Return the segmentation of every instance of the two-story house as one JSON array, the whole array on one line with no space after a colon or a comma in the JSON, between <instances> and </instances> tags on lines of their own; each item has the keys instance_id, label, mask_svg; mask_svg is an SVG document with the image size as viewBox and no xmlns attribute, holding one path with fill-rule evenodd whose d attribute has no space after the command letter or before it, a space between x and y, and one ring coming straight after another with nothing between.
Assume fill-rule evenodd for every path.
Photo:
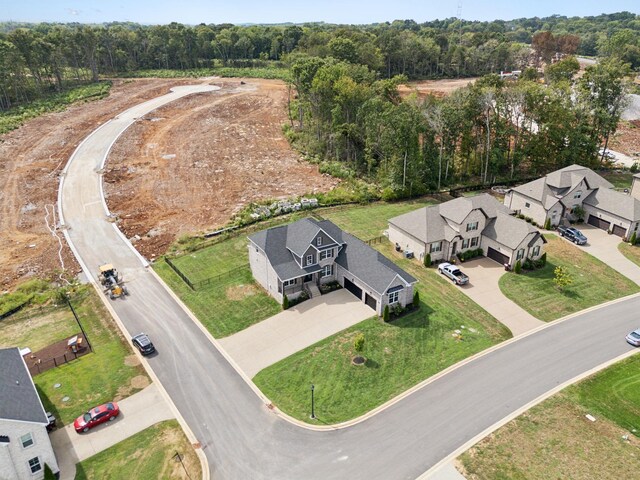
<instances>
[{"instance_id":1,"label":"two-story house","mask_svg":"<svg viewBox=\"0 0 640 480\"><path fill-rule=\"evenodd\" d=\"M262 287L279 302L283 302L283 295L293 300L305 290L313 296L320 284L336 281L381 315L386 305L398 304L404 307L413 302L413 285L418 281L381 254L360 240L344 231L328 220L318 221L308 217L290 224L268 229L249 236L248 252L253 276Z\"/></svg>"},{"instance_id":2,"label":"two-story house","mask_svg":"<svg viewBox=\"0 0 640 480\"><path fill-rule=\"evenodd\" d=\"M578 165L572 165L551 173L544 177L511 189L505 195L504 204L509 208L532 218L537 224L544 225L548 218L553 227L564 221L575 219L574 210L578 206L584 210L587 223L610 232L621 237L630 237L633 232L637 232L640 224L640 190L636 184L638 179L634 177L634 184L631 195L613 190L613 185L602 177L588 168Z\"/></svg>"},{"instance_id":3,"label":"two-story house","mask_svg":"<svg viewBox=\"0 0 640 480\"><path fill-rule=\"evenodd\" d=\"M428 252L432 261L449 260L457 254L468 250L481 248L484 255L502 264L514 265L518 261L526 258L537 259L542 255L545 238L529 223L511 216L511 211L489 194L481 194L473 197L462 197L437 205L421 208L389 220L388 238L405 250L411 250L422 259Z\"/></svg>"},{"instance_id":4,"label":"two-story house","mask_svg":"<svg viewBox=\"0 0 640 480\"><path fill-rule=\"evenodd\" d=\"M35 480L44 478L45 463L49 466L55 475L59 470L46 428L49 421L24 360L17 348L5 348L0 351L0 479Z\"/></svg>"}]
</instances>

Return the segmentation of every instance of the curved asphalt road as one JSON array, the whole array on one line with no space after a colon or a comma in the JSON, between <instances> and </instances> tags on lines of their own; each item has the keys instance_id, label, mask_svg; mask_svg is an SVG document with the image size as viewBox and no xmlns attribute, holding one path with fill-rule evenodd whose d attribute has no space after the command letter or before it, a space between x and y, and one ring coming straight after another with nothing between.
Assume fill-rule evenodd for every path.
<instances>
[{"instance_id":1,"label":"curved asphalt road","mask_svg":"<svg viewBox=\"0 0 640 480\"><path fill-rule=\"evenodd\" d=\"M107 220L101 197L101 178L98 172L111 144L136 118L180 96L202 91L201 87L180 87L173 93L130 109L98 129L81 144L70 160L60 189L59 204L67 229L65 233L77 256L93 276L98 265L104 262L114 263L126 277L131 296L111 303L130 333L145 331L151 335L159 354L149 359L149 364L203 447L214 479L414 479L471 439L512 413L565 381L631 350L623 336L638 325L637 313L640 309L640 298L632 298L579 316L513 342L451 372L362 423L340 430L317 432L298 427L280 418L269 410L159 282L143 265L140 258L126 244L123 237Z\"/></svg>"}]
</instances>

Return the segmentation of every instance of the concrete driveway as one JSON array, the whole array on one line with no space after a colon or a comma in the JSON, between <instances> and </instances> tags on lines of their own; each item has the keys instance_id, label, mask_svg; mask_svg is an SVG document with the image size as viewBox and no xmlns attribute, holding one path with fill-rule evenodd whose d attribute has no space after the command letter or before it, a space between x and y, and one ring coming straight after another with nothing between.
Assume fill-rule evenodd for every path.
<instances>
[{"instance_id":1,"label":"concrete driveway","mask_svg":"<svg viewBox=\"0 0 640 480\"><path fill-rule=\"evenodd\" d=\"M143 390L123 400L118 402L121 413L115 420L98 426L88 432L81 434L76 433L72 424L66 426L51 433L50 438L59 466L61 480L71 480L75 478L76 464L161 421L175 418L168 404L154 383Z\"/></svg>"},{"instance_id":2,"label":"concrete driveway","mask_svg":"<svg viewBox=\"0 0 640 480\"><path fill-rule=\"evenodd\" d=\"M345 289L341 289L336 291L308 300L231 336L217 340L250 379L261 370L327 337L375 315L375 311L366 305Z\"/></svg>"},{"instance_id":3,"label":"concrete driveway","mask_svg":"<svg viewBox=\"0 0 640 480\"><path fill-rule=\"evenodd\" d=\"M634 263L629 260L618 250L618 246L622 239L615 235L610 235L605 231L587 224L578 226L588 239L587 245L577 247L594 256L634 282L640 285L640 268Z\"/></svg>"},{"instance_id":4,"label":"concrete driveway","mask_svg":"<svg viewBox=\"0 0 640 480\"><path fill-rule=\"evenodd\" d=\"M499 279L505 272L504 267L491 259L484 257L462 263L461 268L470 278L470 283L459 288L476 303L483 308L511 330L514 337L545 324L546 323L531 315L505 296L501 291L498 284Z\"/></svg>"}]
</instances>

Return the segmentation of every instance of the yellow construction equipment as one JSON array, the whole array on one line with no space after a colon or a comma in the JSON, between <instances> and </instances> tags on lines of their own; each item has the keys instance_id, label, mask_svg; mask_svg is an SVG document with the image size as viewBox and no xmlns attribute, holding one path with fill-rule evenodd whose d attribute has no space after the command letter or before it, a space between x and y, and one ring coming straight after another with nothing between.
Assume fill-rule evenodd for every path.
<instances>
[{"instance_id":1,"label":"yellow construction equipment","mask_svg":"<svg viewBox=\"0 0 640 480\"><path fill-rule=\"evenodd\" d=\"M99 281L105 289L104 292L112 299L129 295L128 289L124 286L124 280L118 273L112 264L106 264L99 266Z\"/></svg>"}]
</instances>

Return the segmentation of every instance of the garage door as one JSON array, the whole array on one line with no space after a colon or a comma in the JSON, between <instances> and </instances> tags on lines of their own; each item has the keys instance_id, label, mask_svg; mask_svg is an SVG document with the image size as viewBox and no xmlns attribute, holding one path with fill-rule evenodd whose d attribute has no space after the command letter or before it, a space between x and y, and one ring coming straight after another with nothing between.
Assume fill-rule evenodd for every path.
<instances>
[{"instance_id":1,"label":"garage door","mask_svg":"<svg viewBox=\"0 0 640 480\"><path fill-rule=\"evenodd\" d=\"M588 224L604 230L608 230L610 225L610 222L604 220L597 217L593 215L590 215L588 219Z\"/></svg>"},{"instance_id":2,"label":"garage door","mask_svg":"<svg viewBox=\"0 0 640 480\"><path fill-rule=\"evenodd\" d=\"M376 310L377 306L377 302L375 298L371 297L369 294L365 294L365 304L372 308L374 310Z\"/></svg>"},{"instance_id":3,"label":"garage door","mask_svg":"<svg viewBox=\"0 0 640 480\"><path fill-rule=\"evenodd\" d=\"M509 262L509 256L505 255L494 249L490 247L488 247L487 256L490 258L503 265Z\"/></svg>"},{"instance_id":4,"label":"garage door","mask_svg":"<svg viewBox=\"0 0 640 480\"><path fill-rule=\"evenodd\" d=\"M624 237L626 234L626 228L623 227L618 225L614 225L613 228L612 233L620 237Z\"/></svg>"},{"instance_id":5,"label":"garage door","mask_svg":"<svg viewBox=\"0 0 640 480\"><path fill-rule=\"evenodd\" d=\"M346 278L344 280L344 287L350 292L361 300L362 298L362 289L357 286L352 282Z\"/></svg>"}]
</instances>

